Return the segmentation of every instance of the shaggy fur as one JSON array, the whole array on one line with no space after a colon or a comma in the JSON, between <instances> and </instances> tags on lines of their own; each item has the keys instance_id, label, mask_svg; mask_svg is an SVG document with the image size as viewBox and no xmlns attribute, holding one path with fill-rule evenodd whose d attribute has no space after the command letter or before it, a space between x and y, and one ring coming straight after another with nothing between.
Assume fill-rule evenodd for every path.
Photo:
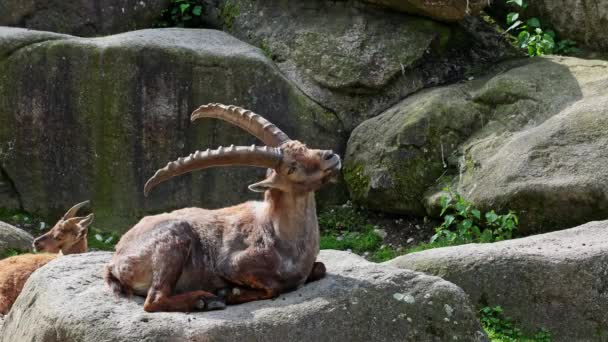
<instances>
[{"instance_id":1,"label":"shaggy fur","mask_svg":"<svg viewBox=\"0 0 608 342\"><path fill-rule=\"evenodd\" d=\"M117 295L132 293L146 297L144 311L186 311L224 308L224 303L235 304L261 299L273 298L283 292L295 289L306 282L322 278L325 273L324 265L315 261L319 248L319 237L314 192L334 178L341 166L340 158L331 151L314 150L297 141L290 141L281 145L282 159L279 165L269 173L266 179L249 187L254 191L265 192L265 200L260 202L247 202L236 206L215 210L188 208L144 218L123 236L116 247L116 252L106 269L105 280Z\"/></svg>"}]
</instances>

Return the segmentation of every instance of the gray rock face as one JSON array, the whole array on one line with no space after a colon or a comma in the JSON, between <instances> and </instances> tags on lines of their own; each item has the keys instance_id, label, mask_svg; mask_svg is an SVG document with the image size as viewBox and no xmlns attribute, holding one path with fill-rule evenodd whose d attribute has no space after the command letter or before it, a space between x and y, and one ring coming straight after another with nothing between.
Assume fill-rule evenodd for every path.
<instances>
[{"instance_id":1,"label":"gray rock face","mask_svg":"<svg viewBox=\"0 0 608 342\"><path fill-rule=\"evenodd\" d=\"M508 12L515 10L522 13L526 18L538 17L544 28L550 28L554 29L561 39L570 39L575 41L579 44L598 51L608 52L608 35L606 35L606 27L608 24L608 2L604 1L586 0L575 1L561 0L537 0L528 2L528 6L525 11L507 5L506 0L492 1L492 5L488 9L499 21L504 21Z\"/></svg>"},{"instance_id":2,"label":"gray rock face","mask_svg":"<svg viewBox=\"0 0 608 342\"><path fill-rule=\"evenodd\" d=\"M470 18L461 25L446 25L431 20L405 14L356 1L327 1L323 0L293 1L270 0L258 1L237 0L233 1L207 0L205 8L208 21L223 28L238 38L260 47L277 62L280 69L308 95L338 115L345 129L349 132L364 119L375 116L407 95L422 88L456 80L480 67L514 55L510 45L478 19Z\"/></svg>"},{"instance_id":3,"label":"gray rock face","mask_svg":"<svg viewBox=\"0 0 608 342\"><path fill-rule=\"evenodd\" d=\"M554 230L608 217L608 154L603 153L608 146L608 96L605 90L608 83L608 62L558 57L504 63L497 74L462 84L433 89L411 96L379 116L362 123L352 134L348 143L344 172L351 194L355 200L379 210L424 215L426 210L433 211L438 197L436 189L448 184L482 209L515 210L521 217L521 230L525 233Z\"/></svg>"},{"instance_id":4,"label":"gray rock face","mask_svg":"<svg viewBox=\"0 0 608 342\"><path fill-rule=\"evenodd\" d=\"M160 16L162 10L168 7L170 0L2 0L0 4L0 26L13 26L46 31L65 33L80 36L95 36L119 33L139 29L150 28Z\"/></svg>"},{"instance_id":5,"label":"gray rock face","mask_svg":"<svg viewBox=\"0 0 608 342\"><path fill-rule=\"evenodd\" d=\"M102 267L110 258L110 253L90 253L59 258L33 274L7 317L0 338L1 342L26 341L62 342L79 341L291 341L485 341L474 311L463 291L454 285L439 278L370 263L350 253L333 251L322 251L320 258L326 265L330 274L320 281L311 283L296 291L282 295L275 300L259 301L230 307L222 311L195 313L145 313L142 307L143 298L138 297L130 299L115 298L102 282Z\"/></svg>"},{"instance_id":6,"label":"gray rock face","mask_svg":"<svg viewBox=\"0 0 608 342\"><path fill-rule=\"evenodd\" d=\"M553 341L602 341L608 333L608 318L605 313L608 300L606 295L608 267L608 221L593 222L571 229L491 244L475 244L429 250L402 256L386 263L390 265L437 275L462 287L476 305L501 305L506 313L524 327L533 330L543 327L549 330Z\"/></svg>"},{"instance_id":7,"label":"gray rock face","mask_svg":"<svg viewBox=\"0 0 608 342\"><path fill-rule=\"evenodd\" d=\"M462 0L434 1L426 0L365 0L365 1L379 5L399 11L407 12L408 13L428 17L436 20L449 22L462 20L468 15L477 15L485 7L489 4L486 0L474 0L476 1Z\"/></svg>"},{"instance_id":8,"label":"gray rock face","mask_svg":"<svg viewBox=\"0 0 608 342\"><path fill-rule=\"evenodd\" d=\"M10 250L26 251L30 251L32 248L33 237L30 234L23 230L6 223L0 221L0 257L6 253Z\"/></svg>"},{"instance_id":9,"label":"gray rock face","mask_svg":"<svg viewBox=\"0 0 608 342\"><path fill-rule=\"evenodd\" d=\"M145 213L194 205L211 208L259 197L247 190L247 186L263 177L265 170L248 168L221 168L188 174L165 183L144 200L142 188L146 180L169 161L201 149L231 145L249 145L256 142L255 138L240 130L216 120L205 120L192 124L188 116L198 106L211 102L240 105L265 116L292 137L315 147L342 151L346 139L338 133L339 123L335 116L311 100L288 81L261 51L222 32L213 30L164 29L136 31L114 36L90 39L12 28L0 28L0 141L0 151L11 151L3 155L0 164L21 198L25 210L55 218L83 197L91 199L98 227L108 230L123 230Z\"/></svg>"}]
</instances>

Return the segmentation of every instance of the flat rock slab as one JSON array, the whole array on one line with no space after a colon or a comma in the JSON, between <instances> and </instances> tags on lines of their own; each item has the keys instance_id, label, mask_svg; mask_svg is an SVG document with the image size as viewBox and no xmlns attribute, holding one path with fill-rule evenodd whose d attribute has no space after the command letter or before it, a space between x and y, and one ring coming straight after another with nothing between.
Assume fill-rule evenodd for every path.
<instances>
[{"instance_id":1,"label":"flat rock slab","mask_svg":"<svg viewBox=\"0 0 608 342\"><path fill-rule=\"evenodd\" d=\"M391 260L387 264L439 276L458 285L468 293L473 303L482 306L501 305L506 314L528 329L533 330L543 327L549 330L553 341L604 341L608 335L608 317L605 310L608 305L608 220L590 223L571 229L491 244L474 244L430 250L407 255Z\"/></svg>"},{"instance_id":2,"label":"flat rock slab","mask_svg":"<svg viewBox=\"0 0 608 342\"><path fill-rule=\"evenodd\" d=\"M0 257L6 253L10 250L27 251L31 250L32 246L33 238L30 234L23 230L6 223L0 221Z\"/></svg>"},{"instance_id":3,"label":"flat rock slab","mask_svg":"<svg viewBox=\"0 0 608 342\"><path fill-rule=\"evenodd\" d=\"M66 256L53 261L32 275L5 321L0 337L1 342L26 341L46 342L93 341L372 341L486 341L465 292L453 284L436 277L406 270L370 263L348 252L322 251L320 257L330 271L328 277L273 300L259 301L230 307L222 311L190 313L146 313L143 309L143 297L115 298L102 281L102 266L109 261L111 254L102 252Z\"/></svg>"}]
</instances>

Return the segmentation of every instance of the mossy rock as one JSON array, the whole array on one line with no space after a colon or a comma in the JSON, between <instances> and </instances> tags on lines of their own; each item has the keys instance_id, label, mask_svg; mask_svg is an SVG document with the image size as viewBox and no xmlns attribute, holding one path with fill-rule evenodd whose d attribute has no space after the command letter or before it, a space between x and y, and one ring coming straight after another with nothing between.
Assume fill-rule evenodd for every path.
<instances>
[{"instance_id":1,"label":"mossy rock","mask_svg":"<svg viewBox=\"0 0 608 342\"><path fill-rule=\"evenodd\" d=\"M42 214L54 220L70 206L84 199L90 199L96 216L96 226L106 230L122 231L143 214L187 206L217 207L257 197L249 192L246 186L263 176L264 170L245 168L221 168L184 175L159 186L148 199L143 198L142 185L155 171L170 161L199 149L214 148L220 145L248 145L256 142L255 138L235 128L214 119L191 123L188 115L200 105L212 102L240 105L265 116L287 132L291 137L308 143L313 147L343 150L346 138L337 133L339 123L334 115L312 101L287 80L260 50L219 31L209 30L165 29L136 31L102 38L88 39L1 27L0 32L0 144L0 150L10 150L0 162L5 174L12 182L25 210Z\"/></svg>"},{"instance_id":2,"label":"mossy rock","mask_svg":"<svg viewBox=\"0 0 608 342\"><path fill-rule=\"evenodd\" d=\"M478 18L468 18L461 23L450 25L356 1L333 1L319 0L297 1L270 0L262 1L231 0L205 0L205 22L225 30L238 38L260 47L276 62L281 71L309 96L338 115L345 131L349 132L364 120L377 115L409 94L426 87L457 80L486 66L515 55L509 43Z\"/></svg>"},{"instance_id":3,"label":"mossy rock","mask_svg":"<svg viewBox=\"0 0 608 342\"><path fill-rule=\"evenodd\" d=\"M449 185L481 209L501 211L515 210L520 216L520 230L525 233L548 231L572 226L608 216L608 156L604 152L608 146L608 117L605 87L608 82L608 63L561 57L553 57L508 62L498 66L489 76L464 83L421 92L408 98L379 116L363 123L354 130L348 142L344 173L352 196L355 201L378 210L417 215L436 214L437 193L444 185Z\"/></svg>"},{"instance_id":4,"label":"mossy rock","mask_svg":"<svg viewBox=\"0 0 608 342\"><path fill-rule=\"evenodd\" d=\"M0 26L10 26L63 33L86 37L113 34L134 30L153 27L160 16L161 12L169 6L171 0L36 0L2 0L0 4Z\"/></svg>"},{"instance_id":5,"label":"mossy rock","mask_svg":"<svg viewBox=\"0 0 608 342\"><path fill-rule=\"evenodd\" d=\"M424 0L366 0L364 1L395 10L431 18L439 21L454 22L462 20L467 16L472 15L478 15L482 9L490 4L485 0L457 0L436 2L432 2Z\"/></svg>"}]
</instances>

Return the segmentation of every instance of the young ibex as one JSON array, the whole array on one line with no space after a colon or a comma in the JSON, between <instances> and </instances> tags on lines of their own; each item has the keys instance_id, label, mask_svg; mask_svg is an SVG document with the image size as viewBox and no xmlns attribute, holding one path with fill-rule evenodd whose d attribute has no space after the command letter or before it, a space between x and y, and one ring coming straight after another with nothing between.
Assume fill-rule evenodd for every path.
<instances>
[{"instance_id":1,"label":"young ibex","mask_svg":"<svg viewBox=\"0 0 608 342\"><path fill-rule=\"evenodd\" d=\"M195 153L170 163L149 179L144 188L144 194L160 183L180 174L210 167L240 165L268 168L267 179L249 186L252 191L265 192L264 202L252 201L235 206L216 210L188 208L158 215L145 217L122 237L116 248L116 252L106 270L105 280L117 294L135 294L147 296L144 305L145 311L186 311L222 308L227 304L236 304L256 300L273 298L283 292L294 289L308 281L317 280L325 275L324 264L315 261L319 250L319 235L314 192L335 178L341 167L340 157L331 151L309 149L302 142L291 140L274 125L255 113L235 106L210 104L202 106L192 113L192 121L208 117L222 119L249 132L264 142L267 146L238 147L233 146Z\"/></svg>"},{"instance_id":2,"label":"young ibex","mask_svg":"<svg viewBox=\"0 0 608 342\"><path fill-rule=\"evenodd\" d=\"M66 212L50 231L34 240L33 246L36 251L41 252L45 252L47 254L23 254L0 260L0 314L6 315L21 292L25 283L32 273L60 255L65 254L84 253L87 249L87 229L93 220L93 214L83 217L75 217L78 210L90 202L86 201L77 204Z\"/></svg>"}]
</instances>

